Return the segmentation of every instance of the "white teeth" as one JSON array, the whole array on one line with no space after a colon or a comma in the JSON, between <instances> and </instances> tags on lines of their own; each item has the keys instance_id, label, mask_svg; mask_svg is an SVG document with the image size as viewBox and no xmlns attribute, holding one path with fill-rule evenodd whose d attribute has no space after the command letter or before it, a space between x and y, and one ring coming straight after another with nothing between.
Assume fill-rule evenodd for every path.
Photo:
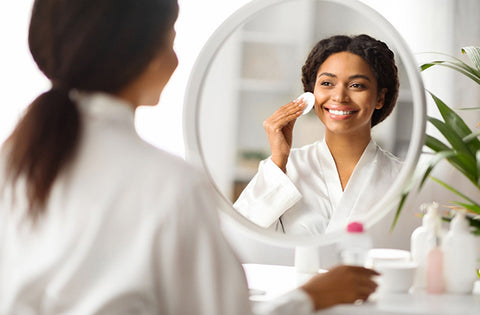
<instances>
[{"instance_id":1,"label":"white teeth","mask_svg":"<svg viewBox=\"0 0 480 315\"><path fill-rule=\"evenodd\" d=\"M331 114L336 115L340 115L338 116L344 115L348 115L354 113L354 111L348 111L334 110L330 109L328 110Z\"/></svg>"}]
</instances>

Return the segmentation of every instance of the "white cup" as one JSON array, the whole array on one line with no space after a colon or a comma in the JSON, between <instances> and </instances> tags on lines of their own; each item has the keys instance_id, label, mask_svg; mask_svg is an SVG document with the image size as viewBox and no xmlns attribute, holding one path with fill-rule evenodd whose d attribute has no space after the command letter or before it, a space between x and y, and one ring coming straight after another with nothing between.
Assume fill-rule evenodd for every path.
<instances>
[{"instance_id":1,"label":"white cup","mask_svg":"<svg viewBox=\"0 0 480 315\"><path fill-rule=\"evenodd\" d=\"M366 265L367 267L376 269L375 268L380 265L393 264L403 263L411 261L411 255L409 251L396 249L380 248L375 248L368 251Z\"/></svg>"},{"instance_id":2,"label":"white cup","mask_svg":"<svg viewBox=\"0 0 480 315\"><path fill-rule=\"evenodd\" d=\"M377 282L379 286L378 289L379 292L397 293L407 293L412 286L414 281L415 272L417 267L417 264L413 262L399 262L395 263L379 264L374 269L381 274L378 278Z\"/></svg>"},{"instance_id":3,"label":"white cup","mask_svg":"<svg viewBox=\"0 0 480 315\"><path fill-rule=\"evenodd\" d=\"M407 293L412 286L417 265L411 261L411 255L409 251L396 249L380 248L370 249L368 253L366 266L375 270L381 274L377 279L378 285L378 292Z\"/></svg>"}]
</instances>

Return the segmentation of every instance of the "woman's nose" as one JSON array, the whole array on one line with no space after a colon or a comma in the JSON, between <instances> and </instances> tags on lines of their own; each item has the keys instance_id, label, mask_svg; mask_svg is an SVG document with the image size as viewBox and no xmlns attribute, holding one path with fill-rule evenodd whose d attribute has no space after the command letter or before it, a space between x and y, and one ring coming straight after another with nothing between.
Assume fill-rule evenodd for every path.
<instances>
[{"instance_id":1,"label":"woman's nose","mask_svg":"<svg viewBox=\"0 0 480 315\"><path fill-rule=\"evenodd\" d=\"M347 92L344 87L338 87L332 91L331 99L336 102L342 103L350 101L350 99Z\"/></svg>"}]
</instances>

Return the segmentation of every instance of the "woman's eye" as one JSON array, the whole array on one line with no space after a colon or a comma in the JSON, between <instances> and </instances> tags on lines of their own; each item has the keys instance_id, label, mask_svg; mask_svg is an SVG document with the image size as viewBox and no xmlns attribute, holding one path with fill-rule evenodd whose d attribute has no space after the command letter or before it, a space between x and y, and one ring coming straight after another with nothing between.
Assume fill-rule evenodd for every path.
<instances>
[{"instance_id":1,"label":"woman's eye","mask_svg":"<svg viewBox=\"0 0 480 315\"><path fill-rule=\"evenodd\" d=\"M323 81L319 84L322 86L332 86L332 83L328 81Z\"/></svg>"},{"instance_id":2,"label":"woman's eye","mask_svg":"<svg viewBox=\"0 0 480 315\"><path fill-rule=\"evenodd\" d=\"M365 88L365 85L358 83L353 83L352 85L351 83L351 87L356 88Z\"/></svg>"}]
</instances>

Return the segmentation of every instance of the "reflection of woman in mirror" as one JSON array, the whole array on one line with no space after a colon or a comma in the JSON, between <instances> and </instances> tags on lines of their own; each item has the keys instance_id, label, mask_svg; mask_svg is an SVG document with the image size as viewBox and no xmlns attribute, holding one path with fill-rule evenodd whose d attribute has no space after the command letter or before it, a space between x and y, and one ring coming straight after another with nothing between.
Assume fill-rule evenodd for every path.
<instances>
[{"instance_id":1,"label":"reflection of woman in mirror","mask_svg":"<svg viewBox=\"0 0 480 315\"><path fill-rule=\"evenodd\" d=\"M325 136L323 140L297 149L292 149L292 135L296 119L300 117L305 106L304 100L295 100L281 107L263 123L272 149L270 158L261 162L258 172L235 203L235 208L256 224L292 234L317 234L343 228L348 221L354 220L369 211L378 199L384 195L395 179L402 165L398 159L378 147L371 137L371 128L385 119L393 111L398 93L399 83L393 52L382 42L365 35L353 36L335 36L319 41L311 51L302 69L302 80L305 92L312 92L315 97L315 112L325 127Z\"/></svg>"}]
</instances>

